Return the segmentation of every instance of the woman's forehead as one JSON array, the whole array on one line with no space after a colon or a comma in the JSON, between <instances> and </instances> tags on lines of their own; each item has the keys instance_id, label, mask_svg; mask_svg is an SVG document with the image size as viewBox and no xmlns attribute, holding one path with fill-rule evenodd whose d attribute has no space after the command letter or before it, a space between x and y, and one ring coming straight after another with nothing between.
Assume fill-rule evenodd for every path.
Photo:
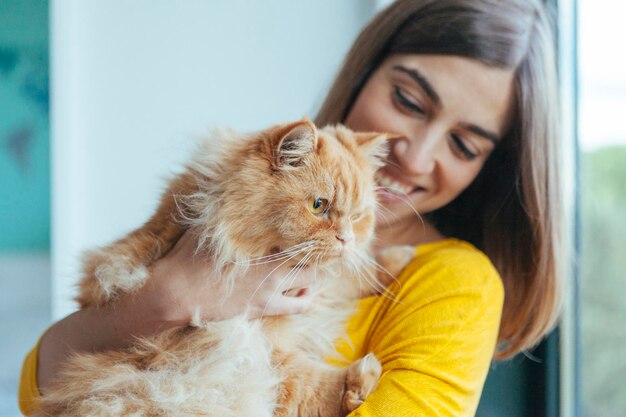
<instances>
[{"instance_id":1,"label":"woman's forehead","mask_svg":"<svg viewBox=\"0 0 626 417\"><path fill-rule=\"evenodd\" d=\"M395 54L387 58L377 72L385 81L402 82L404 86L418 90L428 100L435 105L441 106L442 110L458 116L464 122L477 125L501 135L506 131L511 117L515 97L514 84L515 74L513 70L493 67L474 59L460 56L407 54Z\"/></svg>"}]
</instances>

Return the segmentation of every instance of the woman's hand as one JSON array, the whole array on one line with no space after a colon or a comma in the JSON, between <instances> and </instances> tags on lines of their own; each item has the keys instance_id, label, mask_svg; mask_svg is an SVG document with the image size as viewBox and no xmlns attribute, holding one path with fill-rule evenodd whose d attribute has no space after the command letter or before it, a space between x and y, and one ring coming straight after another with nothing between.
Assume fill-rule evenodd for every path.
<instances>
[{"instance_id":1,"label":"woman's hand","mask_svg":"<svg viewBox=\"0 0 626 417\"><path fill-rule=\"evenodd\" d=\"M296 261L287 262L279 261L268 262L250 267L244 276L237 277L232 284L232 288L226 280L211 275L212 267L209 260L199 255L195 255L196 243L190 233L186 233L166 256L153 265L150 281L134 295L133 305L151 306L153 311L141 311L160 318L161 322L172 322L176 325L188 325L192 320L221 321L244 313L250 318L273 315L293 314L303 312L310 306L311 298L307 289L314 277L313 271L302 269L295 275L291 268Z\"/></svg>"},{"instance_id":2,"label":"woman's hand","mask_svg":"<svg viewBox=\"0 0 626 417\"><path fill-rule=\"evenodd\" d=\"M219 321L243 314L253 318L269 315L293 314L305 311L311 305L311 296L307 289L314 276L313 271L305 269L294 275L291 267L294 262L277 261L250 267L245 276L235 278L231 289L226 281L211 275L212 268L210 262L195 253L195 240L190 233L185 233L169 253L150 267L150 277L145 285L133 293L120 295L116 300L101 308L89 307L76 312L51 326L40 341L38 363L38 384L42 393L53 379L63 363L70 354L76 352L96 352L128 346L137 337L145 337L170 328L185 326L194 321Z\"/></svg>"}]
</instances>

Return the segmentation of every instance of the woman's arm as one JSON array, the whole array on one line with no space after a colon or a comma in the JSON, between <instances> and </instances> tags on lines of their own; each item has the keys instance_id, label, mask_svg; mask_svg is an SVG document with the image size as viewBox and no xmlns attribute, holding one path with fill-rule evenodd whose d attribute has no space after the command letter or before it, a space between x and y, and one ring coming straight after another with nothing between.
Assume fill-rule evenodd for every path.
<instances>
[{"instance_id":1,"label":"woman's arm","mask_svg":"<svg viewBox=\"0 0 626 417\"><path fill-rule=\"evenodd\" d=\"M116 301L102 308L89 307L76 312L56 323L47 330L39 342L36 368L38 388L41 393L54 381L65 360L74 352L95 352L127 346L137 337L148 336L166 329L188 325L192 320L219 321L245 313L252 318L264 315L291 314L305 311L310 306L310 298L305 291L299 292L300 297L283 295L288 288L282 278L289 272L289 265L276 262L250 268L244 279L237 280L231 290L224 282L210 276L211 266L207 260L195 255L195 243L190 234L185 234L171 251L151 267L150 278L146 284L134 293L121 295ZM303 270L290 288L306 288L314 276Z\"/></svg>"},{"instance_id":2,"label":"woman's arm","mask_svg":"<svg viewBox=\"0 0 626 417\"><path fill-rule=\"evenodd\" d=\"M350 359L355 359L373 351L383 364L383 374L377 388L350 417L415 416L474 416L487 372L492 359L497 338L503 299L503 288L497 273L487 258L470 245L454 240L446 240L418 247L417 255L399 278L402 285L392 284L389 289L397 295L395 300L383 297L362 299L358 312L350 321L348 330L354 349L345 344L339 348Z\"/></svg>"}]
</instances>

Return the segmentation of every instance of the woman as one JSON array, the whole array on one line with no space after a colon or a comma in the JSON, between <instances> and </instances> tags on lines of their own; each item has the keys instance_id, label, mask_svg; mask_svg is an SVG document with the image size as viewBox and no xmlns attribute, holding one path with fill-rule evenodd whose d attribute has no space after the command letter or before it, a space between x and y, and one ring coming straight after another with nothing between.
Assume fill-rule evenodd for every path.
<instances>
[{"instance_id":1,"label":"woman","mask_svg":"<svg viewBox=\"0 0 626 417\"><path fill-rule=\"evenodd\" d=\"M390 143L391 155L379 174L382 207L377 226L377 248L404 243L417 246L416 258L403 273L395 290L400 302L374 296L363 300L347 328L351 343L339 343L339 350L350 360L375 351L385 370L378 387L354 415L474 415L491 358L505 358L534 345L555 325L559 304L560 209L555 62L550 28L540 0L399 0L380 14L364 29L352 48L315 122L320 125L341 122L356 130L391 131L402 135ZM222 309L217 300L222 288L206 288L206 267L199 260L192 264L193 243L186 235L169 254L153 266L151 283L134 295L120 299L112 309L79 311L51 327L25 361L20 392L22 410L29 413L40 390L44 392L71 351L95 351L126 346L134 336L148 335L163 329L187 324L195 311L208 320L221 320L249 310L250 316L297 313L311 302L306 295L270 297L280 289L282 275L278 270L262 289L236 287ZM304 276L293 287L305 288L310 277ZM255 272L264 277L269 270L258 268Z\"/></svg>"}]
</instances>

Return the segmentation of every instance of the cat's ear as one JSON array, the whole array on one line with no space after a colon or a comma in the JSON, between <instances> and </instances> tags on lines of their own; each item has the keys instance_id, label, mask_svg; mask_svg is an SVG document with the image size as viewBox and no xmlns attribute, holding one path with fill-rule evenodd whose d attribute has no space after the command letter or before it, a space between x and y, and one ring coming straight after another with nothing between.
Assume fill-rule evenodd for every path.
<instances>
[{"instance_id":1,"label":"cat's ear","mask_svg":"<svg viewBox=\"0 0 626 417\"><path fill-rule=\"evenodd\" d=\"M385 161L389 153L388 140L399 137L398 134L391 133L369 132L357 132L355 137L360 149L366 154L370 162L375 169L379 168L385 165Z\"/></svg>"},{"instance_id":2,"label":"cat's ear","mask_svg":"<svg viewBox=\"0 0 626 417\"><path fill-rule=\"evenodd\" d=\"M274 161L277 168L294 168L302 165L308 155L315 151L318 139L317 130L314 124L309 119L305 119L292 125L287 126L280 134L275 150L275 156Z\"/></svg>"}]
</instances>

